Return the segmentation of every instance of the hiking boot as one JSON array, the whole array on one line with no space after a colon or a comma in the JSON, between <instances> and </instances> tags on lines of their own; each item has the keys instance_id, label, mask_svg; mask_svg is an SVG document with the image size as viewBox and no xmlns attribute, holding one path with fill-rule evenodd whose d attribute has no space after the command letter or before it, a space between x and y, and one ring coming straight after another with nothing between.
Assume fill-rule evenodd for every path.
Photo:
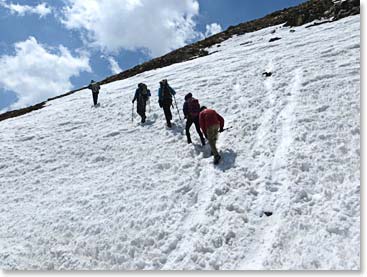
<instances>
[{"instance_id":1,"label":"hiking boot","mask_svg":"<svg viewBox=\"0 0 367 277\"><path fill-rule=\"evenodd\" d=\"M218 155L214 157L214 163L215 165L219 164L221 157L222 156Z\"/></svg>"},{"instance_id":2,"label":"hiking boot","mask_svg":"<svg viewBox=\"0 0 367 277\"><path fill-rule=\"evenodd\" d=\"M146 117L144 117L141 119L141 123L145 123L146 121Z\"/></svg>"},{"instance_id":3,"label":"hiking boot","mask_svg":"<svg viewBox=\"0 0 367 277\"><path fill-rule=\"evenodd\" d=\"M172 126L171 122L167 122L167 127L169 128L173 127Z\"/></svg>"},{"instance_id":4,"label":"hiking boot","mask_svg":"<svg viewBox=\"0 0 367 277\"><path fill-rule=\"evenodd\" d=\"M192 143L191 139L188 139L187 143L188 141L188 144L190 144Z\"/></svg>"}]
</instances>

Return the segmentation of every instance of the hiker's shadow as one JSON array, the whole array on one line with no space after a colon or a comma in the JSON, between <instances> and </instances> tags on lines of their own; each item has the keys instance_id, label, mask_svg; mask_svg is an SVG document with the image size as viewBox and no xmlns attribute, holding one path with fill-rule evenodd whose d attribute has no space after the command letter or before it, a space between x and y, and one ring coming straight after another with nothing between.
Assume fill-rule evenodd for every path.
<instances>
[{"instance_id":1,"label":"hiker's shadow","mask_svg":"<svg viewBox=\"0 0 367 277\"><path fill-rule=\"evenodd\" d=\"M227 149L220 153L220 154L222 158L220 162L217 166L217 168L224 172L224 171L229 170L229 169L234 167L237 155L232 149Z\"/></svg>"},{"instance_id":2,"label":"hiker's shadow","mask_svg":"<svg viewBox=\"0 0 367 277\"><path fill-rule=\"evenodd\" d=\"M184 128L181 124L177 124L175 122L170 129L174 135L176 135L183 136L184 134Z\"/></svg>"},{"instance_id":3,"label":"hiker's shadow","mask_svg":"<svg viewBox=\"0 0 367 277\"><path fill-rule=\"evenodd\" d=\"M145 121L146 122L141 125L150 126L152 125L157 121L153 120L149 120L149 119Z\"/></svg>"},{"instance_id":4,"label":"hiker's shadow","mask_svg":"<svg viewBox=\"0 0 367 277\"><path fill-rule=\"evenodd\" d=\"M192 143L193 146L195 151L196 155L198 155L202 154L203 156L203 158L209 158L210 156L210 147L207 143L205 146L200 145L202 144Z\"/></svg>"},{"instance_id":5,"label":"hiker's shadow","mask_svg":"<svg viewBox=\"0 0 367 277\"><path fill-rule=\"evenodd\" d=\"M219 151L222 158L220 162L216 167L222 171L224 172L225 171L229 169L234 167L237 155L232 149L227 149L223 151ZM196 154L198 154L202 153L204 159L211 158L213 159L213 156L211 154L211 150L209 145L207 143L204 147L198 144L194 144L193 143Z\"/></svg>"}]
</instances>

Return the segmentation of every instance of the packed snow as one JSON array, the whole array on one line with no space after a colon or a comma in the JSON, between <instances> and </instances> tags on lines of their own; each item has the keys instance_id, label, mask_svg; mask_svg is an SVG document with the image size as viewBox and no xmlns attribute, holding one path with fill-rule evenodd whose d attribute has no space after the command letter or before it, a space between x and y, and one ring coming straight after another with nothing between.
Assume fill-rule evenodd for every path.
<instances>
[{"instance_id":1,"label":"packed snow","mask_svg":"<svg viewBox=\"0 0 367 277\"><path fill-rule=\"evenodd\" d=\"M0 269L112 270L133 269L194 270L299 269L358 270L360 266L360 15L309 28L303 26L295 28L277 26L235 37L210 48L208 56L144 73L134 77L102 86L99 108L93 108L91 92L86 90L49 102L45 108L22 116L0 122ZM178 118L176 109L172 110L175 126L171 129L166 128L163 112L156 101L159 82L165 77L176 91L181 115L184 95L190 92L204 105L214 109L225 118L225 127L233 127L221 134L218 143L223 159L218 166L214 166L208 145L203 148L193 126L190 131L194 144L187 144L182 122ZM136 113L132 122L131 101L139 82L145 82L152 91L147 123L142 126ZM262 76L265 71L273 73L271 77ZM275 36L282 39L270 43Z\"/></svg>"}]
</instances>

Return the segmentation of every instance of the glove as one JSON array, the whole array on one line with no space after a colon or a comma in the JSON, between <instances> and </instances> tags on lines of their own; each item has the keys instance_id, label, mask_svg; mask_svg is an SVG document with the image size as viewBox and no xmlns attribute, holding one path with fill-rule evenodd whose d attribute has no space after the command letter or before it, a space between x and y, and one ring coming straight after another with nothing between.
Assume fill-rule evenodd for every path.
<instances>
[{"instance_id":1,"label":"glove","mask_svg":"<svg viewBox=\"0 0 367 277\"><path fill-rule=\"evenodd\" d=\"M221 133L225 130L223 128L220 128L219 132Z\"/></svg>"}]
</instances>

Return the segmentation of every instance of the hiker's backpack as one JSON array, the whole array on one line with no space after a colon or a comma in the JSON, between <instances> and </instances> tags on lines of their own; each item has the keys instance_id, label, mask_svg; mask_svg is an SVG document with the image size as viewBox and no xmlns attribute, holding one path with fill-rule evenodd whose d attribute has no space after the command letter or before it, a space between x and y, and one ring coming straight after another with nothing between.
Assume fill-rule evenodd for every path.
<instances>
[{"instance_id":1,"label":"hiker's backpack","mask_svg":"<svg viewBox=\"0 0 367 277\"><path fill-rule=\"evenodd\" d=\"M188 101L188 112L189 116L194 117L198 116L200 112L200 105L198 100L194 98L190 98Z\"/></svg>"},{"instance_id":2,"label":"hiker's backpack","mask_svg":"<svg viewBox=\"0 0 367 277\"><path fill-rule=\"evenodd\" d=\"M92 91L94 93L99 93L99 91L100 87L98 83L91 83L89 86L89 87Z\"/></svg>"},{"instance_id":3,"label":"hiker's backpack","mask_svg":"<svg viewBox=\"0 0 367 277\"><path fill-rule=\"evenodd\" d=\"M170 89L168 85L169 84L167 84L163 86L162 89L162 98L165 99L172 99L172 95L170 91Z\"/></svg>"},{"instance_id":4,"label":"hiker's backpack","mask_svg":"<svg viewBox=\"0 0 367 277\"><path fill-rule=\"evenodd\" d=\"M146 86L144 86L140 89L139 96L140 98L141 96L141 100L147 101L149 98L148 94L148 90Z\"/></svg>"}]
</instances>

